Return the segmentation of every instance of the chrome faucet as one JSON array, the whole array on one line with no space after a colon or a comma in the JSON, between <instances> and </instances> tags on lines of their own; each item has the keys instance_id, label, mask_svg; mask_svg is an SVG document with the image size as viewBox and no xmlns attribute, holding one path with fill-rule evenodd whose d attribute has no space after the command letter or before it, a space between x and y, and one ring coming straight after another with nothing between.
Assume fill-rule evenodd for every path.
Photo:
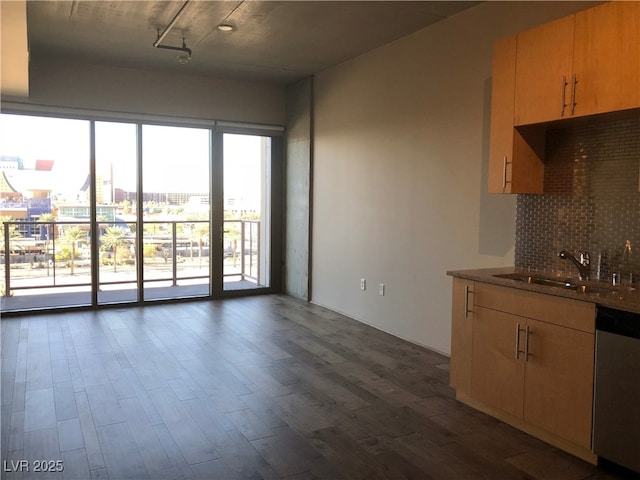
<instances>
[{"instance_id":1,"label":"chrome faucet","mask_svg":"<svg viewBox=\"0 0 640 480\"><path fill-rule=\"evenodd\" d=\"M587 251L578 251L579 258L577 258L569 252L565 250L563 250L558 253L558 257L562 259L567 259L571 261L578 268L579 274L579 280L585 281L590 279L590 257Z\"/></svg>"}]
</instances>

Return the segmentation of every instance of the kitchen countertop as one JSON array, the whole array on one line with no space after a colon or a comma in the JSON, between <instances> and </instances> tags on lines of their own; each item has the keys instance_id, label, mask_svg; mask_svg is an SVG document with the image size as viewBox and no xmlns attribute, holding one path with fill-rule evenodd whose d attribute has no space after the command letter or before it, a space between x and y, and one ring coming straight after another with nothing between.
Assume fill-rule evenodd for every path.
<instances>
[{"instance_id":1,"label":"kitchen countertop","mask_svg":"<svg viewBox=\"0 0 640 480\"><path fill-rule=\"evenodd\" d=\"M447 275L454 277L525 290L584 301L607 307L636 313L640 313L640 285L623 285L614 287L608 282L594 280L586 281L579 281L576 277L556 276L550 273L541 273L513 267L504 267L500 268L491 268L447 271ZM582 293L573 288L535 284L524 281L498 277L495 275L504 275L517 274L524 276L533 276L559 280L568 279L574 284L586 285L587 289L591 287L605 291Z\"/></svg>"}]
</instances>

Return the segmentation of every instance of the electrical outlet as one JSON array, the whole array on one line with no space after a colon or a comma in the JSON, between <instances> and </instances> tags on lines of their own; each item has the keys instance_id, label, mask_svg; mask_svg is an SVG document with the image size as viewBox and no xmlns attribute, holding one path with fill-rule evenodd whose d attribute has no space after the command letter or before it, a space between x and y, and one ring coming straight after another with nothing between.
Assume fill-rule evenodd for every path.
<instances>
[{"instance_id":1,"label":"electrical outlet","mask_svg":"<svg viewBox=\"0 0 640 480\"><path fill-rule=\"evenodd\" d=\"M367 290L366 289L366 279L362 278L360 281L360 289L363 291Z\"/></svg>"},{"instance_id":2,"label":"electrical outlet","mask_svg":"<svg viewBox=\"0 0 640 480\"><path fill-rule=\"evenodd\" d=\"M379 285L379 294L382 296L386 295L385 294L385 284L381 283Z\"/></svg>"}]
</instances>

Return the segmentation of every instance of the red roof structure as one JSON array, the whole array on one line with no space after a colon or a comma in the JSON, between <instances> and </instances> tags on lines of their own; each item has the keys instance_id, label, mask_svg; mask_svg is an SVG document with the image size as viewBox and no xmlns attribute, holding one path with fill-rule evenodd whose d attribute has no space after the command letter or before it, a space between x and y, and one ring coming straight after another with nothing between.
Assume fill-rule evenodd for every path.
<instances>
[{"instance_id":1,"label":"red roof structure","mask_svg":"<svg viewBox=\"0 0 640 480\"><path fill-rule=\"evenodd\" d=\"M40 171L51 171L54 163L54 160L45 160L39 159L35 161L35 170Z\"/></svg>"}]
</instances>

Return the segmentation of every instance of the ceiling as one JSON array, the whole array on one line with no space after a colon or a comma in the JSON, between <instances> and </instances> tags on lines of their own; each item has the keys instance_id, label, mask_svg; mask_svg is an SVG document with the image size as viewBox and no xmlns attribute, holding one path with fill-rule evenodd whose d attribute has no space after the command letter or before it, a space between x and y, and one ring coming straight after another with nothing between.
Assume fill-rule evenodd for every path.
<instances>
[{"instance_id":1,"label":"ceiling","mask_svg":"<svg viewBox=\"0 0 640 480\"><path fill-rule=\"evenodd\" d=\"M27 1L28 36L31 60L62 57L106 64L175 72L183 74L218 76L285 85L352 58L409 34L480 3L476 1L266 1L244 0L208 1L203 0L179 1L76 1ZM187 4L160 45L181 47L184 38L187 47L192 50L192 59L183 66L176 57L183 52L154 48L153 44L185 3ZM222 23L233 25L234 31L221 33L216 26Z\"/></svg>"}]
</instances>

